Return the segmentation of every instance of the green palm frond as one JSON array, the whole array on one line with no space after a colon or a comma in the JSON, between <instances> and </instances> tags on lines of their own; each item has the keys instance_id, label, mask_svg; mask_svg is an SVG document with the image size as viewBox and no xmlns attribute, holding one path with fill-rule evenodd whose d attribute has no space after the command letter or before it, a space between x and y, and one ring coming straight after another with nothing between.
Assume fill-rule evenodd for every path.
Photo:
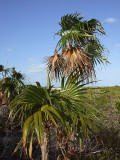
<instances>
[{"instance_id":1,"label":"green palm frond","mask_svg":"<svg viewBox=\"0 0 120 160\"><path fill-rule=\"evenodd\" d=\"M85 135L86 139L88 137L88 133L89 131L93 133L95 134L93 135L100 135L103 129L104 131L105 129L105 128L100 119L96 116L99 112L97 109L92 106L91 106L88 104L87 103L88 100L86 96L87 89L83 87L87 84L82 82L84 82L84 80L79 80L79 76L76 72L73 77L73 73L71 73L71 74L68 78L65 85L56 95L60 99L61 99L61 103L60 101L61 107L65 106L59 112L64 115L65 116L63 116L66 122L66 126L67 124L68 126L69 133L71 133L71 128L74 130L72 131L76 130L76 133L81 134L81 133ZM64 101L62 101L63 97L64 99ZM72 115L71 113L72 111Z\"/></svg>"},{"instance_id":2,"label":"green palm frond","mask_svg":"<svg viewBox=\"0 0 120 160\"><path fill-rule=\"evenodd\" d=\"M84 39L85 42L86 38L93 38L93 36L85 32L77 30L71 29L73 30L67 30L66 32L62 33L61 39L58 41L56 48L59 47L58 50L58 51L63 48L64 50L69 44L70 43L74 44L72 45L77 45L75 44L80 45L81 45L81 39Z\"/></svg>"},{"instance_id":3,"label":"green palm frond","mask_svg":"<svg viewBox=\"0 0 120 160\"><path fill-rule=\"evenodd\" d=\"M92 19L88 21L86 20L81 21L83 17L79 17L80 14L75 14L68 14L62 17L61 18L61 22L58 24L61 26L61 30L57 33L55 34L61 36L61 38L58 43L56 47L59 47L58 50L62 49L60 48L65 48L70 42L73 45L78 45L83 47L87 43L90 38L94 38L94 36L96 36L100 34L105 35L105 32L103 27L99 20L95 19Z\"/></svg>"},{"instance_id":4,"label":"green palm frond","mask_svg":"<svg viewBox=\"0 0 120 160\"><path fill-rule=\"evenodd\" d=\"M90 53L90 57L94 65L100 64L104 64L102 65L107 64L109 63L109 62L106 57L105 58L104 52L108 52L109 55L109 51L106 49L105 48L105 47L101 45L98 39L97 40L96 38L97 42L95 40L91 40L87 46L86 49L86 51Z\"/></svg>"},{"instance_id":5,"label":"green palm frond","mask_svg":"<svg viewBox=\"0 0 120 160\"><path fill-rule=\"evenodd\" d=\"M62 29L61 28L61 32L63 32L70 29L74 26L78 24L81 19L82 21L83 17L79 17L79 15L82 13L77 13L77 12L74 14L68 14L62 17L61 18L61 22L59 22L59 26L60 25Z\"/></svg>"},{"instance_id":6,"label":"green palm frond","mask_svg":"<svg viewBox=\"0 0 120 160\"><path fill-rule=\"evenodd\" d=\"M11 109L10 115L13 115L12 121L18 115L21 120L23 131L23 146L25 149L26 151L27 147L28 142L29 144L29 138L27 137L31 137L29 148L29 156L31 156L31 151L33 138L36 136L38 140L39 145L40 144L42 143L44 128L44 123L49 120L57 127L58 127L58 123L62 125L64 125L64 122L62 118L58 112L53 106L53 95L51 98L50 90L45 88L43 88L39 85L35 86L34 85L30 85L23 90L23 92L18 95L12 102L10 107ZM16 112L15 114L13 113Z\"/></svg>"}]
</instances>

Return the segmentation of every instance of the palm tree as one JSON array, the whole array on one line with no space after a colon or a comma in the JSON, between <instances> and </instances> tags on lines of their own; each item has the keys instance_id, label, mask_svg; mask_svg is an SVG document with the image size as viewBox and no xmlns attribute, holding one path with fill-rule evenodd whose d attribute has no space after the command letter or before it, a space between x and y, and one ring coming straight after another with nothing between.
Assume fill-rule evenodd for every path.
<instances>
[{"instance_id":1,"label":"palm tree","mask_svg":"<svg viewBox=\"0 0 120 160\"><path fill-rule=\"evenodd\" d=\"M44 88L40 86L39 82L37 82L37 85L30 85L25 88L12 102L10 107L11 109L10 116L12 116L12 121L18 115L20 119L23 132L23 136L21 140L15 150L15 153L21 144L22 144L26 154L29 152L29 156L31 159L32 155L32 145L33 141L37 138L37 142L40 144L42 153L42 160L48 160L49 158L49 143L50 129L53 124L57 129L58 130L64 130L65 134L67 135L71 134L71 127L72 127L77 125L77 121L81 122L79 126L79 127L83 129L86 136L87 130L89 128L98 131L98 126L100 127L97 122L99 121L95 116L93 111L93 107L86 107L85 100L86 99L84 95L86 90L82 88L85 84L80 85L82 81L79 80L79 74L71 74L68 78L66 83L65 86L63 86L61 90L57 90L53 89L51 85L49 84L49 88ZM73 115L77 115L75 117L75 119ZM86 126L86 123L88 123L88 126ZM93 123L95 127L91 127L93 126Z\"/></svg>"},{"instance_id":2,"label":"palm tree","mask_svg":"<svg viewBox=\"0 0 120 160\"><path fill-rule=\"evenodd\" d=\"M0 71L1 73L4 69L4 66L2 65L0 65Z\"/></svg>"},{"instance_id":3,"label":"palm tree","mask_svg":"<svg viewBox=\"0 0 120 160\"><path fill-rule=\"evenodd\" d=\"M1 65L1 70L0 70L2 75L2 79L0 81L0 91L2 95L4 95L5 100L6 98L6 102L8 105L11 101L12 100L16 97L15 96L19 94L24 85L24 77L21 73L16 71L15 68L6 68L5 70L4 66Z\"/></svg>"},{"instance_id":4,"label":"palm tree","mask_svg":"<svg viewBox=\"0 0 120 160\"><path fill-rule=\"evenodd\" d=\"M10 68L7 68L7 65L6 68L2 65L0 65L0 73L2 76L1 80L2 79L4 79L10 72Z\"/></svg>"},{"instance_id":5,"label":"palm tree","mask_svg":"<svg viewBox=\"0 0 120 160\"><path fill-rule=\"evenodd\" d=\"M108 63L107 59L105 58L104 54L107 50L105 48L101 43L99 40L99 35L106 35L103 27L99 20L95 19L92 19L88 21L87 20L83 20L83 17L79 17L80 13L77 13L73 14L68 14L62 17L61 18L61 22L59 22L61 29L55 34L61 37L57 44L54 54L54 56L49 57L47 60L49 69L51 72L51 78L52 80L54 76L57 78L66 76L70 75L71 72L77 68L77 71L81 72L80 77L80 78L91 77L95 77L95 64L96 66L98 62L100 64L104 64Z\"/></svg>"},{"instance_id":6,"label":"palm tree","mask_svg":"<svg viewBox=\"0 0 120 160\"><path fill-rule=\"evenodd\" d=\"M19 94L21 92L21 88L23 88L24 84L25 76L19 72L16 71L14 67L11 69L11 78L14 83L16 87L15 88L16 93Z\"/></svg>"}]
</instances>

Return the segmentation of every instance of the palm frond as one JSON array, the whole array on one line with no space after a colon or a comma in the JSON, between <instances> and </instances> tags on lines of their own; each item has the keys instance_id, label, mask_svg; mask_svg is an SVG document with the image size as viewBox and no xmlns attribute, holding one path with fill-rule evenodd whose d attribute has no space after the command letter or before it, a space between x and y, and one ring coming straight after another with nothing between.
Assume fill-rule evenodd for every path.
<instances>
[{"instance_id":1,"label":"palm frond","mask_svg":"<svg viewBox=\"0 0 120 160\"><path fill-rule=\"evenodd\" d=\"M95 72L94 68L93 63L89 55L89 53L78 47L74 47L70 48L66 48L68 49L62 51L60 55L56 57L56 54L53 58L52 56L53 59L51 59L51 56L48 60L48 66L51 73L51 81L54 77L58 78L59 74L62 77L66 77L70 75L72 71L73 72L76 68L76 72L80 71L80 78L84 79L86 77L93 77L95 76Z\"/></svg>"}]
</instances>

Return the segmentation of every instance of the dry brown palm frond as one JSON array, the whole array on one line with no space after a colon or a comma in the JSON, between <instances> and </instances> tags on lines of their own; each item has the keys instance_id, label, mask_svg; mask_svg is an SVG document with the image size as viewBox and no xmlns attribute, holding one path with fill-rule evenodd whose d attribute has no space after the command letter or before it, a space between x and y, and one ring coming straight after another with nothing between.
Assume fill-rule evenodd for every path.
<instances>
[{"instance_id":1,"label":"dry brown palm frond","mask_svg":"<svg viewBox=\"0 0 120 160\"><path fill-rule=\"evenodd\" d=\"M86 52L82 49L77 47L74 47L70 48L69 50L69 48L65 51L61 53L66 61L66 73L64 74L69 75L72 71L76 70L75 69L81 73L81 77L83 77L83 78L87 76L88 78L88 76L92 77L94 75L95 77L95 73L93 64L90 58L89 57L89 53Z\"/></svg>"},{"instance_id":2,"label":"dry brown palm frond","mask_svg":"<svg viewBox=\"0 0 120 160\"><path fill-rule=\"evenodd\" d=\"M2 105L6 103L7 101L7 100L2 92L0 92L0 105Z\"/></svg>"},{"instance_id":3,"label":"dry brown palm frond","mask_svg":"<svg viewBox=\"0 0 120 160\"><path fill-rule=\"evenodd\" d=\"M49 69L51 72L51 79L53 79L55 74L56 79L58 75L60 75L69 76L71 72L72 72L76 69L77 73L79 71L81 75L80 79L81 78L90 77L95 77L95 72L93 64L91 58L89 57L89 53L88 53L82 49L77 47L72 47L68 48L68 46L66 50L62 50L61 54L57 54L56 49L54 53L54 54L55 55L48 58L48 65Z\"/></svg>"},{"instance_id":4,"label":"dry brown palm frond","mask_svg":"<svg viewBox=\"0 0 120 160\"><path fill-rule=\"evenodd\" d=\"M60 75L64 74L65 62L65 61L62 55L57 54L57 53L56 49L54 52L54 56L47 57L45 61L46 61L49 69L51 73L50 79L52 80L54 77L55 76L57 78L59 78Z\"/></svg>"}]
</instances>

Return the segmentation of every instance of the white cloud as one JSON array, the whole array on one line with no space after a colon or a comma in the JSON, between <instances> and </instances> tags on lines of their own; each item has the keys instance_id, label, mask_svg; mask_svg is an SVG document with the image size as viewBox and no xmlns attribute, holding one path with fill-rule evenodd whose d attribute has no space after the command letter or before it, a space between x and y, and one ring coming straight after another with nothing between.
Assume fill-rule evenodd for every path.
<instances>
[{"instance_id":1,"label":"white cloud","mask_svg":"<svg viewBox=\"0 0 120 160\"><path fill-rule=\"evenodd\" d=\"M7 50L8 52L12 52L14 50L12 48L8 48Z\"/></svg>"},{"instance_id":2,"label":"white cloud","mask_svg":"<svg viewBox=\"0 0 120 160\"><path fill-rule=\"evenodd\" d=\"M31 62L35 62L36 60L32 58L29 58L28 61Z\"/></svg>"},{"instance_id":3,"label":"white cloud","mask_svg":"<svg viewBox=\"0 0 120 160\"><path fill-rule=\"evenodd\" d=\"M104 21L108 23L113 23L117 21L117 19L113 18L108 18Z\"/></svg>"},{"instance_id":4,"label":"white cloud","mask_svg":"<svg viewBox=\"0 0 120 160\"><path fill-rule=\"evenodd\" d=\"M114 45L117 47L120 47L120 43Z\"/></svg>"},{"instance_id":5,"label":"white cloud","mask_svg":"<svg viewBox=\"0 0 120 160\"><path fill-rule=\"evenodd\" d=\"M47 67L46 64L31 64L33 65L29 66L29 70L28 71L32 73L36 73L40 72L44 70L46 70Z\"/></svg>"}]
</instances>

